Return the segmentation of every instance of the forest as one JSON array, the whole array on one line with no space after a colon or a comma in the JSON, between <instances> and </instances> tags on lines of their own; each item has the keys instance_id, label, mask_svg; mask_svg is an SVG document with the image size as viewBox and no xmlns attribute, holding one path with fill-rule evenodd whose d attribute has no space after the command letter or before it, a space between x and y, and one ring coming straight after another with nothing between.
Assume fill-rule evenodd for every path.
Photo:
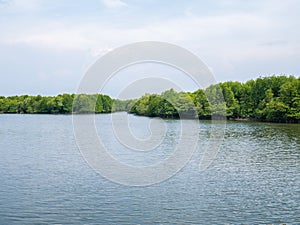
<instances>
[{"instance_id":1,"label":"forest","mask_svg":"<svg viewBox=\"0 0 300 225\"><path fill-rule=\"evenodd\" d=\"M14 96L6 97L0 96L0 113L27 113L32 114L36 113L41 114L57 114L80 113L110 113L112 110L113 100L108 96L100 94L89 95L85 94L81 94L77 95L73 94L62 94L55 96L43 96L39 95L35 96L24 95L20 96Z\"/></svg>"},{"instance_id":2,"label":"forest","mask_svg":"<svg viewBox=\"0 0 300 225\"><path fill-rule=\"evenodd\" d=\"M245 119L263 121L300 123L300 78L293 76L275 76L261 77L254 80L250 80L244 83L230 81L212 85L204 89L200 89L194 92L176 92L172 89L166 91L160 94L146 94L139 99L125 100L113 99L106 95L100 94L86 95L88 94L63 94L55 96L32 96L26 95L5 97L0 95L0 113L40 113L55 114L78 113L107 113L119 111L124 111L138 115L151 117L172 118L190 118L209 119L212 117L226 117L229 119Z\"/></svg>"}]
</instances>

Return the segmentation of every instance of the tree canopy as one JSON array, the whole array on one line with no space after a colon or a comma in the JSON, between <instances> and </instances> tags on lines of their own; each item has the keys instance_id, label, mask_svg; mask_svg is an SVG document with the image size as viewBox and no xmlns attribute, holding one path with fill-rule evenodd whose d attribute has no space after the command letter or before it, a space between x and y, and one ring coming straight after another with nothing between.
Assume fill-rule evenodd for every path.
<instances>
[{"instance_id":1,"label":"tree canopy","mask_svg":"<svg viewBox=\"0 0 300 225\"><path fill-rule=\"evenodd\" d=\"M202 119L209 118L214 115L225 116L228 118L237 119L241 118L248 119L252 119L264 121L285 122L300 122L300 79L293 76L270 76L247 81L246 83L235 82L229 81L210 86L204 90L200 89L192 93L177 93L173 90L166 91L160 95L151 95L147 94L138 100L129 111L138 115L165 117L166 118L176 118L180 115L188 115L192 118L191 113L196 111L198 118Z\"/></svg>"},{"instance_id":2,"label":"tree canopy","mask_svg":"<svg viewBox=\"0 0 300 225\"><path fill-rule=\"evenodd\" d=\"M300 122L300 79L293 76L271 76L267 77L262 77L242 83L229 81L210 86L205 89L200 89L192 93L176 92L172 89L166 91L160 94L147 94L138 99L126 100L113 99L106 95L98 94L89 95L87 94L62 94L55 96L32 96L26 95L5 97L0 95L0 113L44 113L53 114L76 113L107 113L119 111L125 111L139 115L154 117L171 118L194 118L207 119L213 116L224 116L228 118L237 119L241 118L265 121L284 122Z\"/></svg>"},{"instance_id":3,"label":"tree canopy","mask_svg":"<svg viewBox=\"0 0 300 225\"><path fill-rule=\"evenodd\" d=\"M39 96L41 95L34 96L24 95L20 96L0 97L0 113L28 113L55 114L78 113L107 113L111 112L113 100L109 96L98 94L93 95L81 94L77 95L73 94L61 94L63 95L51 96Z\"/></svg>"}]
</instances>

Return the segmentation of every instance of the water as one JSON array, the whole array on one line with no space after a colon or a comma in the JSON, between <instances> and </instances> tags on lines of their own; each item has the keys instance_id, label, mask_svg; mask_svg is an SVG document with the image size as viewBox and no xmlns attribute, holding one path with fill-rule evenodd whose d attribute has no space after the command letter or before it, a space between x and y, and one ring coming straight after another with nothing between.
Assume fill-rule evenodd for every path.
<instances>
[{"instance_id":1,"label":"water","mask_svg":"<svg viewBox=\"0 0 300 225\"><path fill-rule=\"evenodd\" d=\"M174 176L164 182L144 187L131 187L114 183L102 177L89 167L82 157L76 145L72 125L72 117L68 115L0 115L0 224L243 224L300 224L300 217L300 164L300 124L277 124L246 122L228 122L224 141L217 157L208 169L201 173L198 170L198 164L203 153L202 149L209 135L210 121L200 121L199 139L200 147L186 166ZM142 159L137 152L129 157L115 139L111 137L109 115L96 115L96 122L99 135L105 135L104 142L114 155L125 162L140 165ZM180 121L168 120L164 123L168 131L158 151L147 153L146 163L155 156L163 158L171 154L180 125ZM130 119L136 128L135 134L142 139L148 136L148 123L154 119L131 116ZM123 126L121 122L118 126Z\"/></svg>"}]
</instances>

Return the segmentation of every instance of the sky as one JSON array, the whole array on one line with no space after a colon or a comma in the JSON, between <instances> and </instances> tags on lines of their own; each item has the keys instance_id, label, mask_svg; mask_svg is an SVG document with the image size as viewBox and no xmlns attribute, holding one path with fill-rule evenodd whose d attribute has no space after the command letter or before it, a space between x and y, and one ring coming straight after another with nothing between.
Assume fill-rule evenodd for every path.
<instances>
[{"instance_id":1,"label":"sky","mask_svg":"<svg viewBox=\"0 0 300 225\"><path fill-rule=\"evenodd\" d=\"M262 76L277 74L283 74L299 76L300 72L300 0L255 0L251 1L237 0L213 0L209 1L199 0L87 0L0 0L0 94L5 96L26 94L35 95L56 95L62 93L75 93L82 78L87 70L97 59L115 48L135 42L146 41L160 41L175 44L187 49L197 55L211 70L217 82L230 81L239 81L243 82ZM134 97L146 91L153 92L159 92L166 88L182 86L181 90L192 91L198 88L178 70L162 65L149 64L132 66L115 75L101 92L116 97L125 89L127 98ZM128 95L130 87L134 87L132 93Z\"/></svg>"}]
</instances>

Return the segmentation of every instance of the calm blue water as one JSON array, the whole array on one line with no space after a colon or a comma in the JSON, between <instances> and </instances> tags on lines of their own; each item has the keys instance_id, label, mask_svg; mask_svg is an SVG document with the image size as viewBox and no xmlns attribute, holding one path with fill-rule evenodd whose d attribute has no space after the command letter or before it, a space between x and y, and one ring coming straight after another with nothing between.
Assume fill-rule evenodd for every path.
<instances>
[{"instance_id":1,"label":"calm blue water","mask_svg":"<svg viewBox=\"0 0 300 225\"><path fill-rule=\"evenodd\" d=\"M202 154L201 145L205 145L211 124L207 121L200 122L200 146L190 162L177 174L164 182L144 187L133 187L120 185L103 178L87 165L76 145L72 125L72 117L68 115L0 115L0 224L243 224L300 224L300 125L277 124L244 122L228 122L224 142L217 157L208 170L201 173L197 169ZM168 133L161 149L167 149L164 154L172 154L170 146L176 142L176 134L179 128L179 121L165 120ZM129 116L135 125L139 134L152 119L142 117ZM96 115L96 123L99 130L109 130L109 115ZM112 149L117 149L112 155L122 151L116 141L108 135L105 139L106 145ZM126 158L120 159L135 161L134 154L130 159Z\"/></svg>"}]
</instances>

